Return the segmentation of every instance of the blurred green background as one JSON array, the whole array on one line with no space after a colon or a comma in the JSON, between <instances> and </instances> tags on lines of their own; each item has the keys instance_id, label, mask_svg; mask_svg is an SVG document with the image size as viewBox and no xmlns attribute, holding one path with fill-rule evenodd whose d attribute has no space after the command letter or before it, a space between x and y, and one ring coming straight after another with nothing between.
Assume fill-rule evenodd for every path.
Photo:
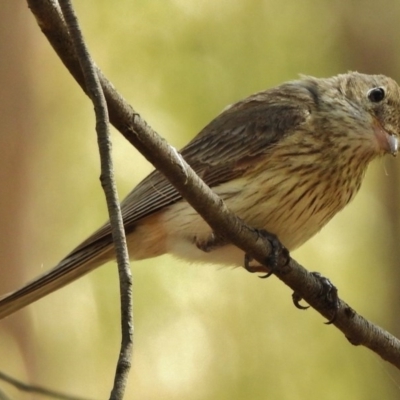
<instances>
[{"instance_id":1,"label":"blurred green background","mask_svg":"<svg viewBox=\"0 0 400 400\"><path fill-rule=\"evenodd\" d=\"M295 78L301 73L322 77L352 70L390 75L399 81L400 3L396 0L366 1L228 0L137 0L101 1L87 0L74 3L94 59L116 87L154 128L179 149L228 104L255 92ZM135 339L134 359L126 399L157 399L398 399L400 395L400 373L367 349L354 347L333 327L323 326L324 319L313 310L302 312L292 307L290 290L274 278L264 281L240 269L188 265L167 256L131 265L134 277ZM0 12L0 214L1 294L10 291L52 266L107 218L99 179L99 165L92 106L55 55L23 1L3 0ZM109 395L120 344L118 283L115 264L110 264L0 323L0 370L23 380L94 399L105 399ZM372 164L358 198L320 233L292 255L308 269L320 271L338 286L340 295L360 313L400 337L399 161L388 157ZM121 198L152 169L118 133L113 133L116 172ZM31 399L2 382L0 388L16 399Z\"/></svg>"}]
</instances>

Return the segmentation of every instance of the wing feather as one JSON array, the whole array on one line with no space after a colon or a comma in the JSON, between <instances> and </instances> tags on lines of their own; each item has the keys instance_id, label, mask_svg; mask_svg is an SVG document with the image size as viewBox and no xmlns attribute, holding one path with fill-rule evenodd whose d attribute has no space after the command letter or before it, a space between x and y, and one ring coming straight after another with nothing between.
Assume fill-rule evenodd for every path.
<instances>
[{"instance_id":1,"label":"wing feather","mask_svg":"<svg viewBox=\"0 0 400 400\"><path fill-rule=\"evenodd\" d=\"M186 161L203 180L208 186L213 187L241 176L245 173L251 164L251 159L265 155L272 149L274 144L304 124L316 106L315 95L307 86L306 81L296 81L287 83L279 87L255 94L231 106L225 110L205 127L198 135L180 151ZM127 231L133 229L136 222L141 219L156 212L165 207L182 199L179 193L159 171L155 170L136 186L121 204L121 208L125 226ZM110 227L108 222L73 251L81 249L110 234Z\"/></svg>"}]
</instances>

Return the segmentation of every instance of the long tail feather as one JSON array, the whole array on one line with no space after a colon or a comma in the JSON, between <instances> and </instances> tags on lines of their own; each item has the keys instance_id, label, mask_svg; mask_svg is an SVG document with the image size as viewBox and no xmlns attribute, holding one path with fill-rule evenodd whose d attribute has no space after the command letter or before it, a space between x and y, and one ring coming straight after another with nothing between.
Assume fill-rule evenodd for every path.
<instances>
[{"instance_id":1,"label":"long tail feather","mask_svg":"<svg viewBox=\"0 0 400 400\"><path fill-rule=\"evenodd\" d=\"M113 258L114 252L109 240L104 240L109 238L103 238L103 240L92 243L90 246L80 247L71 253L56 266L52 269L35 279L21 288L0 298L0 319L1 319L36 301L54 291L70 283Z\"/></svg>"}]
</instances>

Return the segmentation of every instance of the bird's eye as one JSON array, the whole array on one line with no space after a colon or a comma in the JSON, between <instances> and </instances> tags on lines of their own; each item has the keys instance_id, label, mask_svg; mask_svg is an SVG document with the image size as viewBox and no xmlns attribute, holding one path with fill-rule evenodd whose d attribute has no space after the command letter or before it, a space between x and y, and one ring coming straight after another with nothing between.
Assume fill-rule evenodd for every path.
<instances>
[{"instance_id":1,"label":"bird's eye","mask_svg":"<svg viewBox=\"0 0 400 400\"><path fill-rule=\"evenodd\" d=\"M376 87L369 90L367 95L369 100L372 102L377 103L382 101L385 97L385 92L384 88L380 87Z\"/></svg>"}]
</instances>

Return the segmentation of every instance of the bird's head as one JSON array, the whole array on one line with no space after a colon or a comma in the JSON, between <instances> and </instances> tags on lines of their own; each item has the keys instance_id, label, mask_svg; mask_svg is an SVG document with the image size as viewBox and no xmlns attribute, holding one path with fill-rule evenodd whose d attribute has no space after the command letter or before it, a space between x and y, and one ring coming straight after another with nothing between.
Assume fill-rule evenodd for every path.
<instances>
[{"instance_id":1,"label":"bird's head","mask_svg":"<svg viewBox=\"0 0 400 400\"><path fill-rule=\"evenodd\" d=\"M400 89L397 83L392 79L383 75L367 75L354 72L337 76L338 88L352 106L355 113L358 111L362 114L366 111L371 116L370 123L372 123L372 131L374 135L376 150L379 154L390 153L388 154L396 155L398 151L398 137L400 133Z\"/></svg>"}]
</instances>

